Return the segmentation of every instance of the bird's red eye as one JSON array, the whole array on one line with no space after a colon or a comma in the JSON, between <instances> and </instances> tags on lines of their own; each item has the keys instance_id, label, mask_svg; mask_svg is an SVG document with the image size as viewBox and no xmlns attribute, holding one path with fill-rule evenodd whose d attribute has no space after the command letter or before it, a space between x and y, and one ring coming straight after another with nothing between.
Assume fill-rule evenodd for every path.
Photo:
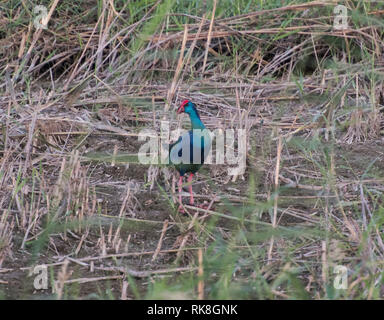
<instances>
[{"instance_id":1,"label":"bird's red eye","mask_svg":"<svg viewBox=\"0 0 384 320\"><path fill-rule=\"evenodd\" d=\"M183 107L190 101L188 100L184 100L181 105L181 107Z\"/></svg>"}]
</instances>

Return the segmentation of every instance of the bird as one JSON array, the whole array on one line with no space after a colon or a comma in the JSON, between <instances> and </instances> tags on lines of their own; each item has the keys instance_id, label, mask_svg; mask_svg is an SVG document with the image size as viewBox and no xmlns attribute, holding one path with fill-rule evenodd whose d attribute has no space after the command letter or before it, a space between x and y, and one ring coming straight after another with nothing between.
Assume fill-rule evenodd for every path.
<instances>
[{"instance_id":1,"label":"bird","mask_svg":"<svg viewBox=\"0 0 384 320\"><path fill-rule=\"evenodd\" d=\"M179 173L178 192L179 190L179 212L184 212L181 197L183 179L186 174L189 174L188 179L190 198L190 205L194 206L194 200L192 186L193 175L200 169L207 157L211 148L212 141L211 140L210 131L206 128L201 119L195 104L188 100L184 100L177 110L177 114L188 113L191 123L192 129L180 136L177 141L169 145L169 162L176 168Z\"/></svg>"}]
</instances>

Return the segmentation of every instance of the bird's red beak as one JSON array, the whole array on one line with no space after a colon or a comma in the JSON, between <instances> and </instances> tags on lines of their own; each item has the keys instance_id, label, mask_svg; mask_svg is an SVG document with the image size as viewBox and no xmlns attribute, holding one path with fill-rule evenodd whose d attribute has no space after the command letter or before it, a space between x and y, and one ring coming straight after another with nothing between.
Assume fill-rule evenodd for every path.
<instances>
[{"instance_id":1,"label":"bird's red beak","mask_svg":"<svg viewBox=\"0 0 384 320\"><path fill-rule=\"evenodd\" d=\"M185 105L190 101L188 100L184 100L179 108L178 107L177 114L180 114L184 112Z\"/></svg>"}]
</instances>

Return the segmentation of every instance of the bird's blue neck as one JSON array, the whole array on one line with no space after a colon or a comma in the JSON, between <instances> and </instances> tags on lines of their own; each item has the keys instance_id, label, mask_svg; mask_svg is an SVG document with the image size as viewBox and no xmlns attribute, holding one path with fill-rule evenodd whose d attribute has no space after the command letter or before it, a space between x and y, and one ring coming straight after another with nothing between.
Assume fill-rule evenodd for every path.
<instances>
[{"instance_id":1,"label":"bird's blue neck","mask_svg":"<svg viewBox=\"0 0 384 320\"><path fill-rule=\"evenodd\" d=\"M199 116L199 115L196 110L194 110L188 115L190 116L190 120L192 125L192 129L200 129L202 130L206 128L202 121L201 120Z\"/></svg>"}]
</instances>

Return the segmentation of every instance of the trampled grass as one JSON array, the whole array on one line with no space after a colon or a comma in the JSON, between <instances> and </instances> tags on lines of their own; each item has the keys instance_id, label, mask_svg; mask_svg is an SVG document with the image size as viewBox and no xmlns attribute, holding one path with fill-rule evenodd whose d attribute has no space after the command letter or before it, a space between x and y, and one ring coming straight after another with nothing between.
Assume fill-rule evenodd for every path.
<instances>
[{"instance_id":1,"label":"trampled grass","mask_svg":"<svg viewBox=\"0 0 384 320\"><path fill-rule=\"evenodd\" d=\"M347 16L344 22L334 1L204 1L169 0L163 1L89 0L78 2L46 0L39 3L47 9L47 29L36 29L34 22L39 13L31 1L4 1L0 3L0 277L0 297L6 299L38 298L61 299L382 299L384 292L383 278L384 170L384 59L383 27L384 1L349 1L344 4ZM160 134L162 121L169 121L172 130L189 125L186 117L176 117L176 108L184 98L195 102L208 129L245 129L247 134L247 159L245 172L236 176L228 175L229 164L204 165L193 182L196 201L208 205L208 210L185 205L186 214L177 213L177 173L169 166L139 164L137 156L143 142L138 139L141 129L151 129ZM34 283L38 266L46 266L48 283L46 288L35 288Z\"/></svg>"}]
</instances>

